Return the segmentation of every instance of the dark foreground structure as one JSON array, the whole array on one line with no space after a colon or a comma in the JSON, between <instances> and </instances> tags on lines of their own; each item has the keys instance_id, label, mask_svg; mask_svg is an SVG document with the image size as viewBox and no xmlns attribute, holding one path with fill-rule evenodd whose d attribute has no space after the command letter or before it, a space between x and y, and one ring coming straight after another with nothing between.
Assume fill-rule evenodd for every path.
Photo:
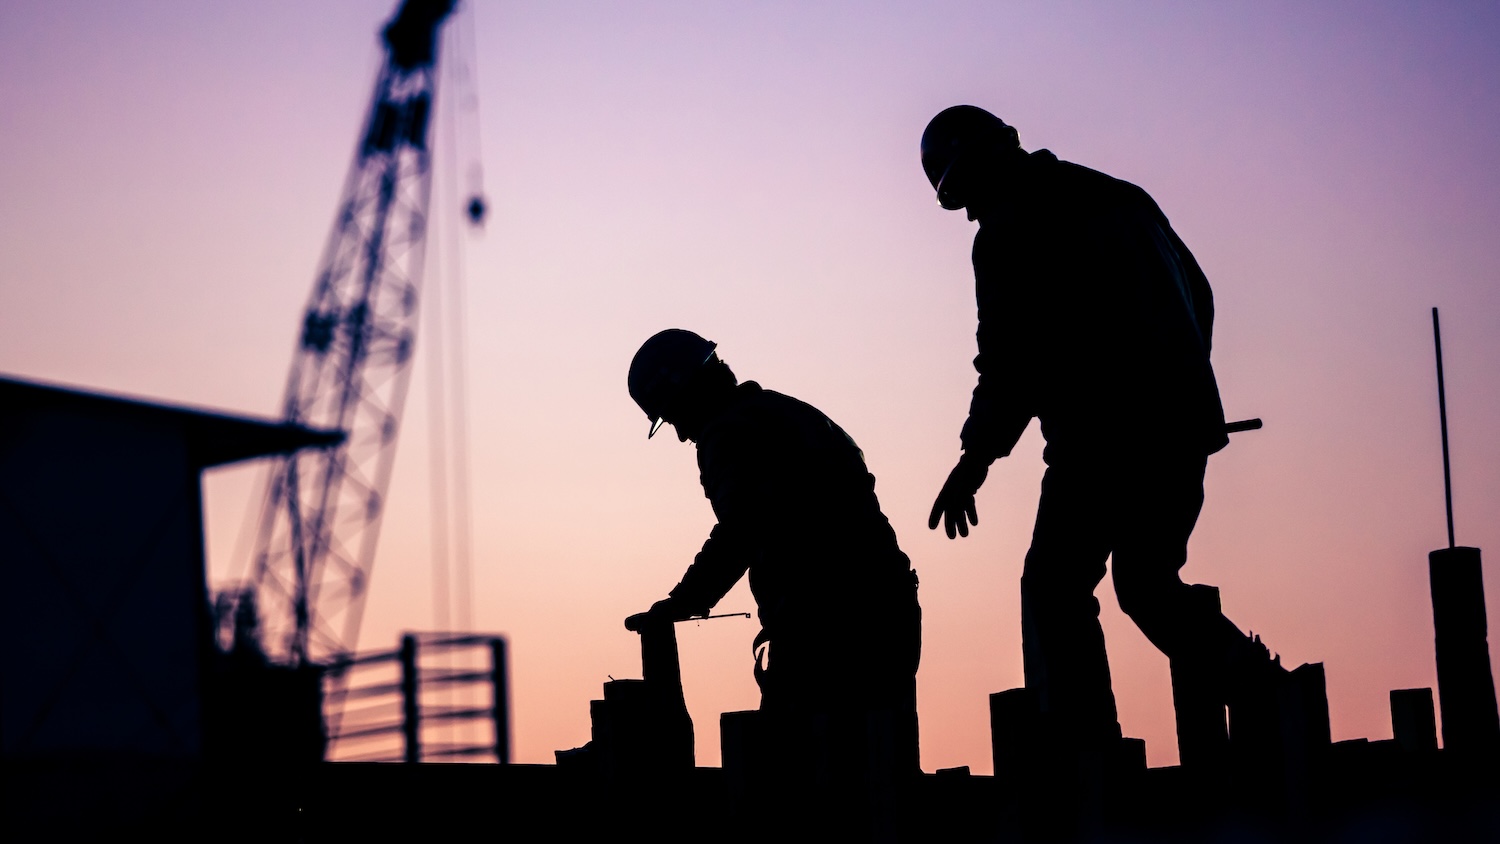
<instances>
[{"instance_id":1,"label":"dark foreground structure","mask_svg":"<svg viewBox=\"0 0 1500 844\"><path fill-rule=\"evenodd\" d=\"M322 685L316 666L280 667L245 649L212 618L204 572L199 474L207 467L259 455L332 445L339 434L0 378L0 565L8 587L0 595L0 758L5 779L0 831L5 841L114 839L133 834L157 840L439 840L473 836L557 840L762 841L798 818L775 809L789 782L844 799L824 820L825 840L1189 842L1206 841L1500 841L1500 742L1479 549L1454 545L1429 556L1439 688L1391 691L1392 739L1331 742L1322 664L1301 665L1225 709L1206 706L1187 675L1172 678L1179 725L1216 726L1226 741L1178 766L1148 769L1143 741L1126 738L1109 754L1080 753L1066 730L1047 718L1026 688L991 695L993 777L955 769L884 782L853 776L856 759L810 758L790 771L765 754L766 712L732 712L721 716L722 768L697 768L693 725L684 703L673 627L642 631L643 678L611 681L590 705L591 742L557 754L556 765L430 763L479 750L503 761L509 756L503 641L493 637L407 637L400 651L366 657L370 666L400 666L401 720L373 728L407 744L390 755L409 764L326 762ZM494 721L494 742L480 749L421 744L417 718L461 716ZM417 676L434 683L479 682L493 687L490 705L423 715ZM490 661L475 671L422 674L421 648L478 647ZM905 754L897 735L871 732L865 752ZM358 732L346 717L341 739Z\"/></svg>"},{"instance_id":2,"label":"dark foreground structure","mask_svg":"<svg viewBox=\"0 0 1500 844\"><path fill-rule=\"evenodd\" d=\"M436 841L477 831L496 839L578 841L622 840L659 841L750 840L732 799L734 770L698 767L672 779L629 782L553 765L395 765L330 763L278 781L292 788L254 792L259 801L246 805L246 790L204 805L203 827L221 831L232 817L245 841L274 834L278 840L389 840L394 833ZM1002 779L947 771L921 776L913 793L914 825L908 840L982 842L1071 840L1107 842L1264 842L1277 841L1357 842L1500 841L1500 802L1493 770L1481 777L1442 752L1412 755L1382 743L1342 743L1331 756L1320 783L1308 792L1311 806L1295 815L1237 801L1194 804L1198 789L1180 767L1149 769L1115 782L1104 812L1074 836L1033 829L1024 795L1005 791ZM169 829L184 816L149 828Z\"/></svg>"},{"instance_id":3,"label":"dark foreground structure","mask_svg":"<svg viewBox=\"0 0 1500 844\"><path fill-rule=\"evenodd\" d=\"M743 819L755 809L737 800L736 769L688 768L676 774L640 778L623 769L612 774L562 765L511 765L324 763L273 769L201 768L190 770L192 784L145 814L120 805L103 814L54 816L38 828L16 817L15 799L26 796L26 787L10 789L6 840L67 840L77 834L149 833L154 840L290 841L453 840L474 834L493 839L576 841L626 840L655 841L753 840ZM1208 783L1179 767L1119 771L1109 779L1096 811L1078 819L1039 814L1029 792L1014 789L1007 777L971 776L961 770L923 774L912 787L912 831L903 840L985 842L1034 841L1149 842L1492 842L1500 839L1500 786L1491 760L1485 767L1442 750L1409 750L1394 740L1341 742L1328 748L1298 806L1256 802L1259 784L1234 778ZM7 777L18 784L29 780L30 766L7 766ZM124 781L141 773L133 766L108 772Z\"/></svg>"},{"instance_id":4,"label":"dark foreground structure","mask_svg":"<svg viewBox=\"0 0 1500 844\"><path fill-rule=\"evenodd\" d=\"M276 666L243 651L220 650L209 604L205 569L200 475L205 469L252 458L338 444L343 434L0 377L0 608L0 761L4 769L3 835L55 839L71 828L108 829L138 821L174 823L175 796L195 792L206 766L222 763L241 768L317 762L323 754L319 671Z\"/></svg>"}]
</instances>

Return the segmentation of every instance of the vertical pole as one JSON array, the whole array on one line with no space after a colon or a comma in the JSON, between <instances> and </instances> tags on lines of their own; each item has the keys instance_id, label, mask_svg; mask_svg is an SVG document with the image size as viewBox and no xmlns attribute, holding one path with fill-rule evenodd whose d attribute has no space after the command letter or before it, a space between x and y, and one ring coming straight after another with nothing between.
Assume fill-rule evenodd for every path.
<instances>
[{"instance_id":1,"label":"vertical pole","mask_svg":"<svg viewBox=\"0 0 1500 844\"><path fill-rule=\"evenodd\" d=\"M404 740L404 762L414 764L421 761L419 692L416 637L410 633L403 636L400 652L401 676L401 687L403 702L403 714L402 729Z\"/></svg>"},{"instance_id":2,"label":"vertical pole","mask_svg":"<svg viewBox=\"0 0 1500 844\"><path fill-rule=\"evenodd\" d=\"M1436 359L1441 432L1448 545L1450 549L1455 547L1455 537L1451 488L1451 478L1445 396L1444 373L1441 346L1438 308L1432 307L1432 314Z\"/></svg>"},{"instance_id":3,"label":"vertical pole","mask_svg":"<svg viewBox=\"0 0 1500 844\"><path fill-rule=\"evenodd\" d=\"M492 660L491 677L493 693L493 707L492 716L494 721L495 741L495 751L497 762L503 765L510 763L510 734L507 643L503 638L497 637L490 640Z\"/></svg>"},{"instance_id":4,"label":"vertical pole","mask_svg":"<svg viewBox=\"0 0 1500 844\"><path fill-rule=\"evenodd\" d=\"M1445 496L1449 547L1429 553L1429 570L1434 617L1436 663L1444 752L1491 754L1500 746L1500 724L1488 642L1480 548L1455 546L1443 371L1437 307L1432 310L1437 363L1444 466Z\"/></svg>"}]
</instances>

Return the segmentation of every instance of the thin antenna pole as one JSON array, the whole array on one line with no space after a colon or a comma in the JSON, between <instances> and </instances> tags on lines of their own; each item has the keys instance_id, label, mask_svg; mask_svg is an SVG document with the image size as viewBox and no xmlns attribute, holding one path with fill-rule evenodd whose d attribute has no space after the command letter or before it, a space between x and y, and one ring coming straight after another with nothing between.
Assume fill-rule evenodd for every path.
<instances>
[{"instance_id":1,"label":"thin antenna pole","mask_svg":"<svg viewBox=\"0 0 1500 844\"><path fill-rule=\"evenodd\" d=\"M1438 309L1433 306L1432 315L1436 356L1438 391L1444 476L1444 486L1449 549L1455 547L1455 539L1451 485L1451 477L1444 379Z\"/></svg>"}]
</instances>

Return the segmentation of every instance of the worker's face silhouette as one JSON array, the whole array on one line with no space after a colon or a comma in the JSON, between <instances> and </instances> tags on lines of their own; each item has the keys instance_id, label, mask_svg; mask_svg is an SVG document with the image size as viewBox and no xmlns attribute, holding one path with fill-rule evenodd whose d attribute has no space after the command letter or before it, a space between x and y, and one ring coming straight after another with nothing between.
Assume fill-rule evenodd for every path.
<instances>
[{"instance_id":1,"label":"worker's face silhouette","mask_svg":"<svg viewBox=\"0 0 1500 844\"><path fill-rule=\"evenodd\" d=\"M982 163L976 164L968 174L964 185L963 204L968 220L976 221L990 212L1004 195L1007 177L1011 168L1006 165L1013 163L1009 155L999 154L991 154Z\"/></svg>"},{"instance_id":2,"label":"worker's face silhouette","mask_svg":"<svg viewBox=\"0 0 1500 844\"><path fill-rule=\"evenodd\" d=\"M671 425L680 442L696 441L696 435L702 426L701 414L698 410L700 399L695 390L689 388L669 406L663 409L661 418L665 424Z\"/></svg>"},{"instance_id":3,"label":"worker's face silhouette","mask_svg":"<svg viewBox=\"0 0 1500 844\"><path fill-rule=\"evenodd\" d=\"M1019 175L1020 170L1026 166L1026 155L1023 150L1007 148L991 148L960 163L963 169L954 174L959 179L954 189L955 197L966 211L968 221L978 221L998 207L1005 197L1009 183Z\"/></svg>"},{"instance_id":4,"label":"worker's face silhouette","mask_svg":"<svg viewBox=\"0 0 1500 844\"><path fill-rule=\"evenodd\" d=\"M667 413L663 414L663 419L672 426L680 442L697 442L702 431L710 419L712 407L701 400L702 396L690 396L679 402Z\"/></svg>"},{"instance_id":5,"label":"worker's face silhouette","mask_svg":"<svg viewBox=\"0 0 1500 844\"><path fill-rule=\"evenodd\" d=\"M672 425L680 441L685 442L690 440L696 443L705 427L732 402L737 382L733 372L716 356L712 356L684 388L673 403L662 411L662 418Z\"/></svg>"}]
</instances>

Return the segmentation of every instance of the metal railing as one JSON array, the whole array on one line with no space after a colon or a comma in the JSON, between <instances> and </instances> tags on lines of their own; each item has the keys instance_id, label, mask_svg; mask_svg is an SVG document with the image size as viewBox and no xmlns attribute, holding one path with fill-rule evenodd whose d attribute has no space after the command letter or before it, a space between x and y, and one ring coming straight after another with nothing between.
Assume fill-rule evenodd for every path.
<instances>
[{"instance_id":1,"label":"metal railing","mask_svg":"<svg viewBox=\"0 0 1500 844\"><path fill-rule=\"evenodd\" d=\"M504 638L491 635L440 633L407 633L396 650L362 655L329 667L325 673L326 711L330 714L327 758L331 761L384 761L413 763L425 761L480 761L510 763L510 728L507 644Z\"/></svg>"}]
</instances>

